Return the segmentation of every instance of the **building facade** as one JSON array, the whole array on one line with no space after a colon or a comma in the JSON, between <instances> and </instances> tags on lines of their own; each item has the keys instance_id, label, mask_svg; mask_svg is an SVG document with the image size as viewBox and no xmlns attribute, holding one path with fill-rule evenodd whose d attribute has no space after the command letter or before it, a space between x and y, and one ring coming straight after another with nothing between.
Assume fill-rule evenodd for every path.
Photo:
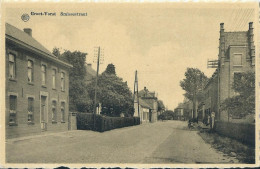
<instances>
[{"instance_id":1,"label":"building facade","mask_svg":"<svg viewBox=\"0 0 260 169\"><path fill-rule=\"evenodd\" d=\"M218 59L219 63L218 67L210 79L209 79L202 92L203 94L203 100L199 101L198 112L198 119L202 121L207 119L207 116L210 116L214 111L215 115L215 118L220 121L233 121L227 116L229 116L227 111L221 111L221 105L226 99L237 95L232 86L235 78L237 76L244 72L255 72L255 50L254 41L253 24L254 23L250 22L248 31L230 32L224 32L224 23L220 24L219 52Z\"/></svg>"},{"instance_id":2,"label":"building facade","mask_svg":"<svg viewBox=\"0 0 260 169\"><path fill-rule=\"evenodd\" d=\"M5 118L6 126L6 137L9 138L35 134L45 131L67 131L70 125L69 122L69 69L73 66L60 60L45 48L32 37L32 30L27 28L22 31L15 27L7 23L6 24L5 40L6 66L6 75L5 73L6 81L6 96L5 94L6 110Z\"/></svg>"},{"instance_id":3,"label":"building facade","mask_svg":"<svg viewBox=\"0 0 260 169\"><path fill-rule=\"evenodd\" d=\"M156 96L155 97L155 92L150 92L145 86L144 89L139 92L137 97L135 97L134 106L135 109L134 116L140 117L141 122L156 122L158 119L158 100ZM139 114L138 111L138 109L139 110ZM139 109L138 108L139 106Z\"/></svg>"},{"instance_id":4,"label":"building facade","mask_svg":"<svg viewBox=\"0 0 260 169\"><path fill-rule=\"evenodd\" d=\"M219 68L219 93L220 105L227 98L235 96L236 94L232 88L233 81L235 76L239 76L242 72L255 71L255 48L254 41L253 22L250 22L248 31L232 32L224 32L224 23L220 23L220 28L219 51L219 59L220 63ZM228 112L224 111L219 113L219 120L224 121L228 121Z\"/></svg>"}]
</instances>

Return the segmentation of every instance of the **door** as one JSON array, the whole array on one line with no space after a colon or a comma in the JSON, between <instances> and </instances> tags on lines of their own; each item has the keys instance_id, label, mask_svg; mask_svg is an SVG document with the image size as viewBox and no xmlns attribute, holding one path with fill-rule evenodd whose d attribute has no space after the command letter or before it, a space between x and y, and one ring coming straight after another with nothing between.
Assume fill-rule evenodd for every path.
<instances>
[{"instance_id":1,"label":"door","mask_svg":"<svg viewBox=\"0 0 260 169\"><path fill-rule=\"evenodd\" d=\"M40 115L41 127L42 131L46 131L47 129L47 106L46 102L47 100L47 96L41 96L41 117Z\"/></svg>"}]
</instances>

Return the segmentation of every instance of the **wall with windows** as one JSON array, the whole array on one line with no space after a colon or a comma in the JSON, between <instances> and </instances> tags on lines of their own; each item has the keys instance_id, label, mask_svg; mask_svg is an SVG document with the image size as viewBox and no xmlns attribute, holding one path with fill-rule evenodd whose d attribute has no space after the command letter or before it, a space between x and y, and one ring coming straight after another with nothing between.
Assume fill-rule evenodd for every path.
<instances>
[{"instance_id":1,"label":"wall with windows","mask_svg":"<svg viewBox=\"0 0 260 169\"><path fill-rule=\"evenodd\" d=\"M42 130L41 125L41 93L43 92L47 93L46 104L45 102L46 110L46 115L47 131L60 131L68 129L68 117L69 107L68 101L69 83L68 68L60 64L45 59L44 56L40 56L21 47L7 43L6 46L6 119L6 132L7 138L27 135L43 131Z\"/></svg>"}]
</instances>

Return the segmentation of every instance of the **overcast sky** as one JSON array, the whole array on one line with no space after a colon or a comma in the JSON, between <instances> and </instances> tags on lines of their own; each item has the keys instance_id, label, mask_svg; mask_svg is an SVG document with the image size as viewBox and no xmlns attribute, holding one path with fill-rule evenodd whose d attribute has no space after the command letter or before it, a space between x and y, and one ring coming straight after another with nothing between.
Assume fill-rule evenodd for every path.
<instances>
[{"instance_id":1,"label":"overcast sky","mask_svg":"<svg viewBox=\"0 0 260 169\"><path fill-rule=\"evenodd\" d=\"M93 63L94 47L99 46L104 49L104 62L100 67L101 73L106 68L107 64L112 63L115 65L117 75L127 81L130 88L133 92L135 70L138 70L139 90L145 86L151 91L155 91L169 109L173 109L184 99L183 95L184 93L179 84L184 77L185 70L189 67L195 67L201 69L209 78L212 74L214 69L207 69L207 59L217 59L219 42L219 23L224 22L225 31L247 31L249 22L255 19L255 11L252 5L246 6L244 3L242 9L240 5L207 5L200 9L198 5L189 6L191 5L152 4L126 5L121 4L99 5L94 4L90 5L82 5L76 10L69 6L59 9L55 5L41 8L14 8L6 10L6 21L20 29L27 27L32 28L32 36L51 51L55 47L71 50L77 50L88 53L87 58L87 63L91 63L95 70L97 65ZM56 12L57 16L30 16L29 22L22 22L21 17L22 13L41 12ZM89 16L76 16L72 17L59 16L59 12L87 12Z\"/></svg>"}]
</instances>

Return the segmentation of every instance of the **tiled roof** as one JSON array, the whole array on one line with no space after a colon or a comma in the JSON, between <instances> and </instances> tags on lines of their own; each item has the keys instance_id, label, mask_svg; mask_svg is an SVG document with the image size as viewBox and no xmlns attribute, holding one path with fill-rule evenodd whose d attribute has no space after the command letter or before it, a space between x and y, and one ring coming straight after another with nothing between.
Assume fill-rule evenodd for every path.
<instances>
[{"instance_id":1,"label":"tiled roof","mask_svg":"<svg viewBox=\"0 0 260 169\"><path fill-rule=\"evenodd\" d=\"M153 109L153 105L152 107L148 102L147 104L147 100L142 100L144 99L139 98L139 105L140 105L145 108L152 109Z\"/></svg>"},{"instance_id":2,"label":"tiled roof","mask_svg":"<svg viewBox=\"0 0 260 169\"><path fill-rule=\"evenodd\" d=\"M6 30L5 34L16 39L17 40L18 40L30 46L47 54L51 56L56 58L56 56L54 55L48 50L37 41L31 36L19 29L13 26L8 23L6 23L5 26L6 26Z\"/></svg>"},{"instance_id":3,"label":"tiled roof","mask_svg":"<svg viewBox=\"0 0 260 169\"><path fill-rule=\"evenodd\" d=\"M140 90L138 94L140 98L141 97L155 97L155 93L154 92L150 92L147 90L148 91L142 90L141 91Z\"/></svg>"}]
</instances>

